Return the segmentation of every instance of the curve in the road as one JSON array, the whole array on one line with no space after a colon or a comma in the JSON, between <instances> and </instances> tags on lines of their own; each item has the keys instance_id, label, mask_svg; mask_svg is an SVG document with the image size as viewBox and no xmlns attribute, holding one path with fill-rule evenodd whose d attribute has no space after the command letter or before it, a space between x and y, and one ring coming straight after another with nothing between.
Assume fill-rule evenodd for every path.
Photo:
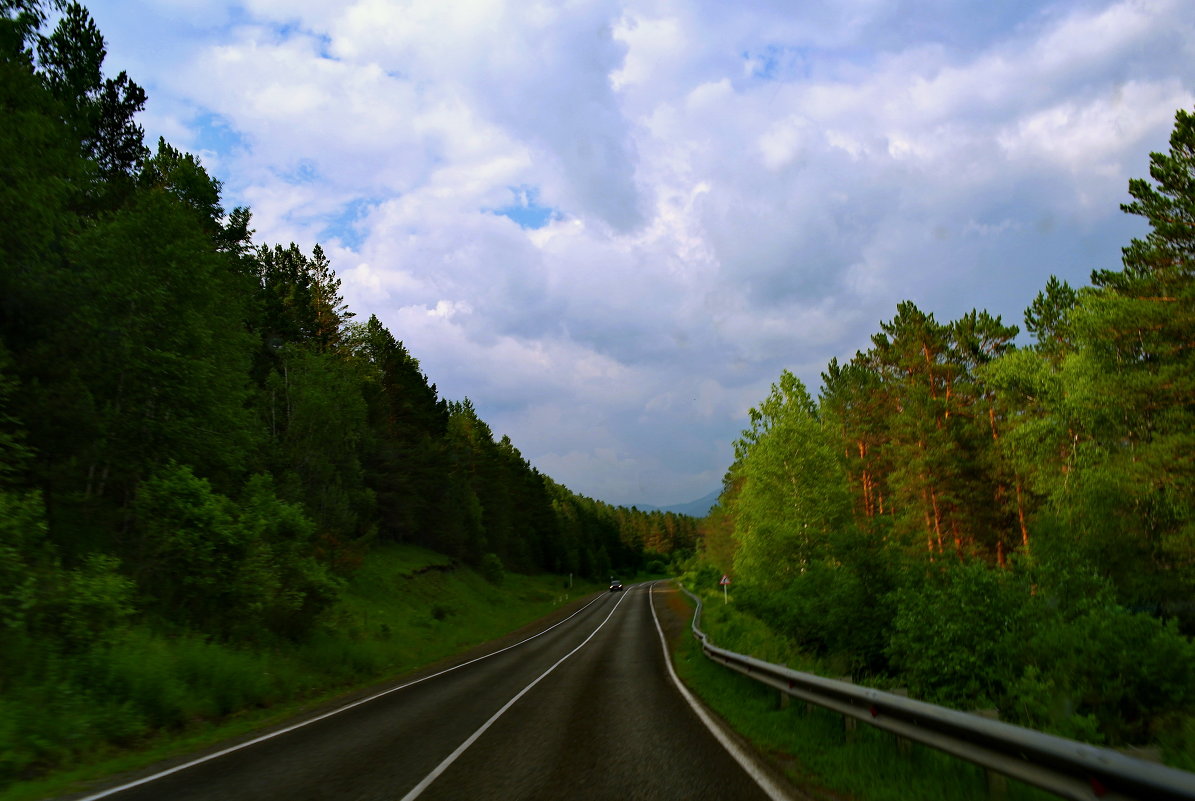
<instances>
[{"instance_id":1,"label":"curve in the road","mask_svg":"<svg viewBox=\"0 0 1195 801\"><path fill-rule=\"evenodd\" d=\"M83 797L77 801L97 801L161 779L233 753L273 739L296 730L327 719L386 696L460 669L521 646L548 633L579 615L603 597L599 595L563 619L539 632L515 643L445 669L379 692L319 715L246 741L135 780Z\"/></svg>"},{"instance_id":2,"label":"curve in the road","mask_svg":"<svg viewBox=\"0 0 1195 801\"><path fill-rule=\"evenodd\" d=\"M651 604L652 615L664 654L665 662L671 679L678 691L710 732L753 780L757 783L762 791L773 801L783 801L789 797L759 766L757 761L742 749L736 742L726 735L721 726L712 719L703 706L680 680L674 669L665 637L653 604Z\"/></svg>"},{"instance_id":3,"label":"curve in the road","mask_svg":"<svg viewBox=\"0 0 1195 801\"><path fill-rule=\"evenodd\" d=\"M294 801L468 801L479 798L590 801L672 798L745 801L774 801L788 797L710 717L675 676L650 585L636 585L617 595L602 593L559 622L517 642L455 666L398 685L279 730L87 796L78 801L118 798L113 801L263 801L284 798Z\"/></svg>"}]
</instances>

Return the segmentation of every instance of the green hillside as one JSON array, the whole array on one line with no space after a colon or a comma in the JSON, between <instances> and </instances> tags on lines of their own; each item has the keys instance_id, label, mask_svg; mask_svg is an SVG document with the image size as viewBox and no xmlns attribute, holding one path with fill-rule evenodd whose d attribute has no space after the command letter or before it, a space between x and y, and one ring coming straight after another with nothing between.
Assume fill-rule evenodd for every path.
<instances>
[{"instance_id":1,"label":"green hillside","mask_svg":"<svg viewBox=\"0 0 1195 801\"><path fill-rule=\"evenodd\" d=\"M42 690L0 699L0 753L10 769L21 766L28 776L56 763L61 767L46 776L12 783L0 792L3 801L38 798L79 789L85 781L147 764L273 724L359 688L395 678L505 634L604 587L600 584L576 582L551 574L486 576L441 554L413 546L390 545L370 551L313 633L300 644L265 647L214 642L192 635L175 636L136 627L119 642L94 652L77 668L88 676L63 675Z\"/></svg>"}]
</instances>

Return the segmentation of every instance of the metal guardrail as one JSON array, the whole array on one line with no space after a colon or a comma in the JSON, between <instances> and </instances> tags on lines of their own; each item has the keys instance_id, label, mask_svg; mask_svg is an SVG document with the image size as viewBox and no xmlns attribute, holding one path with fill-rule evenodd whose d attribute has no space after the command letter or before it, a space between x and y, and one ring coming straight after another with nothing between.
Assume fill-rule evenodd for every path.
<instances>
[{"instance_id":1,"label":"metal guardrail","mask_svg":"<svg viewBox=\"0 0 1195 801\"><path fill-rule=\"evenodd\" d=\"M691 628L706 655L718 663L789 695L931 747L1075 801L1119 801L1124 798L1145 801L1195 800L1195 774L1138 759L1118 752L893 694L793 670L717 647L700 628L702 600L681 585L681 589L697 602Z\"/></svg>"}]
</instances>

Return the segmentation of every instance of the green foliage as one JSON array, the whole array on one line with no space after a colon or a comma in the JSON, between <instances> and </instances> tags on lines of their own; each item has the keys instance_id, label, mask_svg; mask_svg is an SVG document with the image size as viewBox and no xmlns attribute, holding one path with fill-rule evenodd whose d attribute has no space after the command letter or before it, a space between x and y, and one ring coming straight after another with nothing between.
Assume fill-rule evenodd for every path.
<instances>
[{"instance_id":1,"label":"green foliage","mask_svg":"<svg viewBox=\"0 0 1195 801\"><path fill-rule=\"evenodd\" d=\"M1023 606L1025 586L1013 573L993 570L980 563L973 562L931 572L926 581L899 589L895 594L896 612L888 655L913 694L934 702L973 708L994 706L1001 697L1014 669L1010 659L1011 640L1020 634L1016 627L1018 610Z\"/></svg>"},{"instance_id":2,"label":"green foliage","mask_svg":"<svg viewBox=\"0 0 1195 801\"><path fill-rule=\"evenodd\" d=\"M221 183L210 177L197 158L190 154L182 152L171 146L163 139L159 139L157 152L142 164L139 177L142 185L166 191L178 198L182 205L194 211L202 227L211 235L222 231L224 212L220 199Z\"/></svg>"},{"instance_id":3,"label":"green foliage","mask_svg":"<svg viewBox=\"0 0 1195 801\"><path fill-rule=\"evenodd\" d=\"M825 431L817 418L815 406L803 384L786 370L766 400L751 411L752 427L743 433L736 445L737 462L733 472L743 485L734 503L738 549L734 556L736 571L746 581L774 588L789 582L826 551L829 538L849 520L850 504L841 469Z\"/></svg>"},{"instance_id":4,"label":"green foliage","mask_svg":"<svg viewBox=\"0 0 1195 801\"><path fill-rule=\"evenodd\" d=\"M208 481L195 476L189 467L170 466L141 484L134 507L138 525L137 559L140 569L139 582L154 601L170 613L201 625L227 625L230 617L239 613L235 605L238 572L246 551L244 532L235 523L235 513L228 499L213 492Z\"/></svg>"},{"instance_id":5,"label":"green foliage","mask_svg":"<svg viewBox=\"0 0 1195 801\"><path fill-rule=\"evenodd\" d=\"M49 540L42 498L35 492L20 494L0 490L0 647L11 655L22 651L28 656L22 669L36 671L55 653L76 653L109 641L124 627L133 613L133 583L119 572L120 561L112 556L94 553L85 556L79 568L63 569L56 546ZM15 678L21 671L13 669L8 677ZM5 678L0 674L0 688Z\"/></svg>"},{"instance_id":6,"label":"green foliage","mask_svg":"<svg viewBox=\"0 0 1195 801\"><path fill-rule=\"evenodd\" d=\"M899 580L899 556L878 548L861 536L845 534L838 545L836 558L823 558L811 563L785 587L771 591L748 583L736 591L736 597L744 608L752 611L773 626L779 634L794 641L805 652L835 665L835 670L860 678L882 674L889 667L886 652L896 610L891 592Z\"/></svg>"},{"instance_id":7,"label":"green foliage","mask_svg":"<svg viewBox=\"0 0 1195 801\"><path fill-rule=\"evenodd\" d=\"M274 446L275 470L288 500L304 503L321 530L338 544L368 533L373 510L373 494L366 486L360 456L367 433L366 409L355 365L332 354L315 352L284 345L279 352L279 367L267 380L269 426Z\"/></svg>"},{"instance_id":8,"label":"green foliage","mask_svg":"<svg viewBox=\"0 0 1195 801\"><path fill-rule=\"evenodd\" d=\"M273 693L269 676L261 670L260 657L225 645L206 642L199 637L183 637L169 642L141 630L119 646L91 656L88 666L95 694L118 704L128 704L143 729L178 728L197 718L210 718L270 700Z\"/></svg>"},{"instance_id":9,"label":"green foliage","mask_svg":"<svg viewBox=\"0 0 1195 801\"><path fill-rule=\"evenodd\" d=\"M696 592L700 593L704 591L717 589L722 575L717 568L698 559L691 559L686 567L683 578L685 584Z\"/></svg>"},{"instance_id":10,"label":"green foliage","mask_svg":"<svg viewBox=\"0 0 1195 801\"><path fill-rule=\"evenodd\" d=\"M999 571L974 563L942 570L925 583L907 586L896 592L897 613L890 648L893 663L913 693L935 702L964 708L997 707L1008 718L1024 725L1096 742L1149 743L1166 714L1195 707L1195 646L1178 632L1176 625L1116 605L1110 584L1091 571L1064 562Z\"/></svg>"},{"instance_id":11,"label":"green foliage","mask_svg":"<svg viewBox=\"0 0 1195 801\"><path fill-rule=\"evenodd\" d=\"M113 556L102 554L90 554L85 558L81 567L58 573L54 599L47 604L46 619L53 622L52 629L42 631L58 640L67 652L78 652L113 640L119 635L135 612L134 597L135 584L119 572L120 560Z\"/></svg>"},{"instance_id":12,"label":"green foliage","mask_svg":"<svg viewBox=\"0 0 1195 801\"><path fill-rule=\"evenodd\" d=\"M262 628L294 638L311 629L322 610L334 601L341 584L314 556L314 525L298 506L277 499L270 476L253 476L246 487L241 508L212 490L207 481L197 478L189 468L175 465L143 483L135 505L140 533L137 562L142 566L140 585L169 616L227 635L255 637Z\"/></svg>"},{"instance_id":13,"label":"green foliage","mask_svg":"<svg viewBox=\"0 0 1195 801\"><path fill-rule=\"evenodd\" d=\"M299 505L285 502L277 498L272 479L267 473L251 477L245 488L238 522L250 547L238 578L244 615L239 622L242 636L254 636L253 627L259 623L272 632L294 639L311 630L323 611L337 601L344 584L325 563L316 558L315 526Z\"/></svg>"},{"instance_id":14,"label":"green foliage","mask_svg":"<svg viewBox=\"0 0 1195 801\"><path fill-rule=\"evenodd\" d=\"M1026 329L1037 338L1037 352L1045 355L1054 361L1074 349L1074 340L1067 321L1069 315L1077 303L1078 295L1067 283L1052 276L1048 279L1045 289L1038 294L1025 313Z\"/></svg>"},{"instance_id":15,"label":"green foliage","mask_svg":"<svg viewBox=\"0 0 1195 801\"><path fill-rule=\"evenodd\" d=\"M1125 211L1146 218L1151 232L1124 249L1123 269L1093 271L1092 286L1075 289L1052 276L1024 313L1035 346L1018 349L1011 344L1017 330L978 310L945 325L907 301L853 360L829 363L817 405L788 373L751 415L751 427L738 441L719 506L702 525L701 555L711 574L734 560L738 601L827 666L906 684L921 697L966 708L997 706L1006 718L1083 739L1108 742L1184 741L1195 685L1191 635L1195 630L1195 355L1190 344L1195 325L1195 114L1179 111L1167 153L1151 153L1151 181L1131 180Z\"/></svg>"},{"instance_id":16,"label":"green foliage","mask_svg":"<svg viewBox=\"0 0 1195 801\"><path fill-rule=\"evenodd\" d=\"M47 529L41 497L35 491L21 494L0 490L0 626L0 640L8 653L37 630L45 603L45 580L53 575L58 566L56 553L47 539ZM0 672L0 682L4 682L4 674Z\"/></svg>"},{"instance_id":17,"label":"green foliage","mask_svg":"<svg viewBox=\"0 0 1195 801\"><path fill-rule=\"evenodd\" d=\"M485 554L480 561L478 568L478 572L489 582L496 585L501 585L505 577L505 570L501 560L497 554L491 552Z\"/></svg>"},{"instance_id":18,"label":"green foliage","mask_svg":"<svg viewBox=\"0 0 1195 801\"><path fill-rule=\"evenodd\" d=\"M727 669L704 656L693 638L685 636L673 645L675 666L682 680L741 735L774 757L795 785L821 797L843 797L871 801L903 801L907 799L936 799L983 798L988 792L984 769L924 746L901 747L891 734L863 724L851 732L845 731L841 714L800 703L778 704L775 690ZM754 636L775 645L779 638L765 630L737 639L719 619L707 626L720 646L737 640L739 652L755 653L749 645ZM1054 796L1011 780L1005 796L1009 799L1043 801ZM797 656L788 664L802 670L810 669ZM756 625L744 622L741 629L751 631Z\"/></svg>"},{"instance_id":19,"label":"green foliage","mask_svg":"<svg viewBox=\"0 0 1195 801\"><path fill-rule=\"evenodd\" d=\"M1179 634L1176 625L1114 606L1090 611L1071 620L1046 620L1024 630L1028 639L1020 655L1024 667L1020 676L1008 687L1007 702L1016 718L1025 724L1091 740L1118 743L1148 743L1154 739L1156 723L1168 712L1191 709L1195 703L1195 646Z\"/></svg>"}]
</instances>

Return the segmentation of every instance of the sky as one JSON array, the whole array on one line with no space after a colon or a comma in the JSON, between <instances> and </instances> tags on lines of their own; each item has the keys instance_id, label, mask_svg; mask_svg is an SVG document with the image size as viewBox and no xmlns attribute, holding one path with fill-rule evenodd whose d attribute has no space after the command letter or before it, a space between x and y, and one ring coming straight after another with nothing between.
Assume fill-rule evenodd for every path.
<instances>
[{"instance_id":1,"label":"sky","mask_svg":"<svg viewBox=\"0 0 1195 801\"><path fill-rule=\"evenodd\" d=\"M258 243L322 244L341 280L345 299L360 320L374 314L406 345L444 398L470 398L498 437L506 433L532 465L576 492L616 504L676 505L716 491L733 457L733 442L782 369L792 370L815 394L829 359L849 360L907 298L944 323L978 307L1015 324L1051 275L1085 286L1093 269L1118 268L1121 248L1147 228L1121 211L1130 178L1148 176L1149 152L1166 149L1176 109L1195 107L1195 4L1187 0L837 0L833 2L674 0L405 0L98 0L87 4L108 42L107 72L127 71L150 95L141 123L151 146L160 137L195 154L224 186L225 206L249 205Z\"/></svg>"}]
</instances>

